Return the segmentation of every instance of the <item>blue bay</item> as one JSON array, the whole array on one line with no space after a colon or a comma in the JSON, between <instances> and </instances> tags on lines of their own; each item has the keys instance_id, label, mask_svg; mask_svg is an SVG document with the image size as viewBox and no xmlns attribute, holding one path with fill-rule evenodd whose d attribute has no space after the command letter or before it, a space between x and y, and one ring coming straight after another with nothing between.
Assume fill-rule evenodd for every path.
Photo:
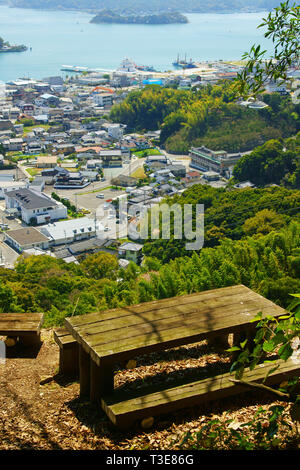
<instances>
[{"instance_id":1,"label":"blue bay","mask_svg":"<svg viewBox=\"0 0 300 470\"><path fill-rule=\"evenodd\" d=\"M124 57L129 57L139 64L152 65L158 70L164 71L173 69L172 63L179 53L182 59L186 53L187 60L191 58L196 61L240 59L243 53L249 50L253 43L261 43L264 47L270 44L264 39L262 30L256 29L267 13L219 14L188 14L189 23L177 25L144 25L90 24L91 15L83 12L61 11L46 11L10 8L5 6L0 6L0 35L12 44L24 44L30 48L27 52L0 54L0 81L6 81L22 77L42 78L51 75L61 74L60 70L62 65L76 65L84 67L102 68L111 70L117 68Z\"/></svg>"}]
</instances>

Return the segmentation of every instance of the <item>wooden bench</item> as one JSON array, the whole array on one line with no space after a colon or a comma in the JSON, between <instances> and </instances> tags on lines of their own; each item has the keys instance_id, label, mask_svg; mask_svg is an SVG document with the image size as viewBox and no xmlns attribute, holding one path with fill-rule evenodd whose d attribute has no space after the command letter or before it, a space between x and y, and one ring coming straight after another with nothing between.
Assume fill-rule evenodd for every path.
<instances>
[{"instance_id":1,"label":"wooden bench","mask_svg":"<svg viewBox=\"0 0 300 470\"><path fill-rule=\"evenodd\" d=\"M6 336L8 339L11 338L23 345L30 346L39 345L41 342L40 336L40 332L44 317L42 313L0 313L0 335Z\"/></svg>"},{"instance_id":2,"label":"wooden bench","mask_svg":"<svg viewBox=\"0 0 300 470\"><path fill-rule=\"evenodd\" d=\"M231 373L224 374L201 380L150 393L141 394L136 393L134 397L132 392L126 394L117 392L113 395L101 398L101 407L106 413L113 424L120 428L129 428L135 421L156 416L165 413L171 413L178 409L191 407L209 401L222 399L226 397L248 391L254 388L241 384L237 384L231 381L235 376ZM292 377L299 376L300 368L300 363L294 363L291 358L287 362L279 361L280 366L277 370L270 374L265 383L270 386L288 379ZM269 369L273 368L274 364L259 364L254 371L246 370L242 379L251 382L261 383Z\"/></svg>"},{"instance_id":3,"label":"wooden bench","mask_svg":"<svg viewBox=\"0 0 300 470\"><path fill-rule=\"evenodd\" d=\"M79 375L79 345L70 333L64 328L58 328L54 330L53 334L55 342L57 343L60 349L59 362L59 373L75 377Z\"/></svg>"}]
</instances>

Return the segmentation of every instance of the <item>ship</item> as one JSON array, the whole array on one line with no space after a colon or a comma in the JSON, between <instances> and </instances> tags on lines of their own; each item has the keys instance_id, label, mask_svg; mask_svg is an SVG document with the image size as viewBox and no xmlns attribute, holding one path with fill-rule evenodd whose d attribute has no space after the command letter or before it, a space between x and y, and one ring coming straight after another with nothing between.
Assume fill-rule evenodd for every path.
<instances>
[{"instance_id":1,"label":"ship","mask_svg":"<svg viewBox=\"0 0 300 470\"><path fill-rule=\"evenodd\" d=\"M141 65L136 64L135 62L130 59L126 57L122 62L118 70L119 71L133 72L138 71L150 72L154 72L156 71L153 66Z\"/></svg>"},{"instance_id":2,"label":"ship","mask_svg":"<svg viewBox=\"0 0 300 470\"><path fill-rule=\"evenodd\" d=\"M86 72L88 73L92 71L92 70L87 67L74 66L62 65L61 71L65 71L72 72L81 73Z\"/></svg>"},{"instance_id":3,"label":"ship","mask_svg":"<svg viewBox=\"0 0 300 470\"><path fill-rule=\"evenodd\" d=\"M153 66L139 65L135 64L136 69L142 71L152 72L156 72L156 71Z\"/></svg>"},{"instance_id":4,"label":"ship","mask_svg":"<svg viewBox=\"0 0 300 470\"><path fill-rule=\"evenodd\" d=\"M177 59L171 64L175 67L186 68L196 68L197 66L192 60L191 58L189 62L188 63L186 59L186 55L185 53L185 57L184 61L182 58L181 61L178 53Z\"/></svg>"}]
</instances>

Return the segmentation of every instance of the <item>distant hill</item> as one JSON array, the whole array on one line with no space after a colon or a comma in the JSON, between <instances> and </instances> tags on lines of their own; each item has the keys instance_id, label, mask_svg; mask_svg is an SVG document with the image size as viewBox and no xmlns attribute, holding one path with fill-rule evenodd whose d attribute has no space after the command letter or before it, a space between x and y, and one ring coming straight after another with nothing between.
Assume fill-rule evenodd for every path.
<instances>
[{"instance_id":1,"label":"distant hill","mask_svg":"<svg viewBox=\"0 0 300 470\"><path fill-rule=\"evenodd\" d=\"M97 13L99 11L103 9L108 9L127 14L148 13L166 11L179 11L184 13L193 12L211 12L220 13L224 12L249 11L272 9L280 4L280 0L185 0L114 0L113 2L110 0L6 0L7 3L15 7L45 9L62 9L83 10Z\"/></svg>"},{"instance_id":2,"label":"distant hill","mask_svg":"<svg viewBox=\"0 0 300 470\"><path fill-rule=\"evenodd\" d=\"M94 23L107 23L130 24L168 24L187 23L188 21L186 17L180 13L176 12L170 12L154 14L146 15L132 15L128 16L121 15L110 10L102 10L89 22Z\"/></svg>"}]
</instances>

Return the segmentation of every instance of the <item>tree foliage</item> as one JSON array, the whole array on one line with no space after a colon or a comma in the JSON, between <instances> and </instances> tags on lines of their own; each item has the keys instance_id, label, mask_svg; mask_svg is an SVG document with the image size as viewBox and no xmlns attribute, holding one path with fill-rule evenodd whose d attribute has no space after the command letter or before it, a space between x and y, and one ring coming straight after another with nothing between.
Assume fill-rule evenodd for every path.
<instances>
[{"instance_id":1,"label":"tree foliage","mask_svg":"<svg viewBox=\"0 0 300 470\"><path fill-rule=\"evenodd\" d=\"M253 45L249 53L244 54L243 59L247 59L247 63L243 71L239 76L240 92L243 96L255 95L263 89L266 82L271 79L275 81L279 80L286 81L288 78L288 68L293 64L299 65L300 50L299 46L300 34L300 6L293 2L285 1L271 11L268 15L258 27L261 28L267 28L264 34L265 38L271 39L274 47L273 55L266 60L266 51L261 49L261 45Z\"/></svg>"},{"instance_id":2,"label":"tree foliage","mask_svg":"<svg viewBox=\"0 0 300 470\"><path fill-rule=\"evenodd\" d=\"M300 189L300 132L294 139L287 139L284 141L272 140L267 142L262 146L257 147L251 154L244 155L235 166L233 171L233 175L236 181L242 181L249 180L258 186L263 186L269 184L282 184L291 188Z\"/></svg>"}]
</instances>

